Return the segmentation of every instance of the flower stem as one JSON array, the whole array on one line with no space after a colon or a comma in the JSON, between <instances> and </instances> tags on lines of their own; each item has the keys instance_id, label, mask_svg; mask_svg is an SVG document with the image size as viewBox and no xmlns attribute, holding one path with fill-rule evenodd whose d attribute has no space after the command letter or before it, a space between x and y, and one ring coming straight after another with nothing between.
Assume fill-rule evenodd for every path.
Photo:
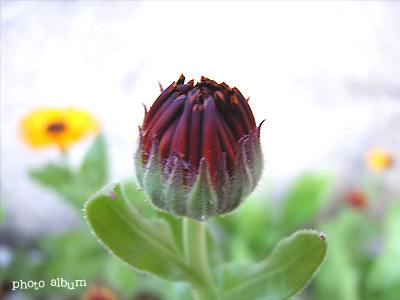
<instances>
[{"instance_id":1,"label":"flower stem","mask_svg":"<svg viewBox=\"0 0 400 300\"><path fill-rule=\"evenodd\" d=\"M188 218L184 218L183 223L184 247L186 260L189 267L192 271L194 280L192 283L193 288L198 300L216 300L217 298L208 260L206 240L206 227L204 223L198 222Z\"/></svg>"},{"instance_id":2,"label":"flower stem","mask_svg":"<svg viewBox=\"0 0 400 300\"><path fill-rule=\"evenodd\" d=\"M68 168L69 166L69 152L64 150L59 153L61 153L60 158L60 162L62 166L63 167Z\"/></svg>"}]
</instances>

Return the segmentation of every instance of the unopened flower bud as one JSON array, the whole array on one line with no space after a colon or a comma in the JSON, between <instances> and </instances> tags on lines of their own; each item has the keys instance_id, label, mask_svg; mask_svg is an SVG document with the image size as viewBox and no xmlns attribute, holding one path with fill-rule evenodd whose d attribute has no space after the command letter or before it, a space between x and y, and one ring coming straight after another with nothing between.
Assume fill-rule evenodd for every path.
<instances>
[{"instance_id":1,"label":"unopened flower bud","mask_svg":"<svg viewBox=\"0 0 400 300\"><path fill-rule=\"evenodd\" d=\"M263 161L259 138L260 128L256 124L248 102L236 87L231 89L226 83L218 84L212 80L202 77L200 82L195 85L193 79L185 85L183 74L177 82L173 83L161 93L145 116L140 132L139 147L135 157L136 171L139 183L156 209L178 216L185 216L198 220L204 220L210 217L229 213L236 209L241 203L254 189L261 176Z\"/></svg>"},{"instance_id":2,"label":"unopened flower bud","mask_svg":"<svg viewBox=\"0 0 400 300\"><path fill-rule=\"evenodd\" d=\"M352 189L347 192L345 196L345 199L348 205L352 206L354 208L362 208L366 206L367 204L367 196L364 191L363 191L359 189Z\"/></svg>"}]
</instances>

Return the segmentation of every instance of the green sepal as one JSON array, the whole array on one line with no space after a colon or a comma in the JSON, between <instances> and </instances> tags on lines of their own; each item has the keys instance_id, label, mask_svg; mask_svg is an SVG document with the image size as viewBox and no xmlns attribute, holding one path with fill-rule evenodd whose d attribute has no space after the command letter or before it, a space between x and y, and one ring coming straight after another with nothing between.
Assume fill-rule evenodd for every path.
<instances>
[{"instance_id":1,"label":"green sepal","mask_svg":"<svg viewBox=\"0 0 400 300\"><path fill-rule=\"evenodd\" d=\"M264 165L264 163L261 145L260 135L260 131L262 123L261 123L257 130L251 134L250 138L250 141L247 141L248 146L247 152L248 158L248 162L250 166L250 170L252 171L252 176L254 184L258 183L258 182L261 178ZM254 190L255 186L255 184L253 188Z\"/></svg>"},{"instance_id":2,"label":"green sepal","mask_svg":"<svg viewBox=\"0 0 400 300\"><path fill-rule=\"evenodd\" d=\"M145 191L149 197L149 199L154 206L159 209L164 210L168 210L163 192L162 176L161 167L161 159L159 154L158 145L154 142L151 148L151 152L145 169L144 174L143 186Z\"/></svg>"},{"instance_id":3,"label":"green sepal","mask_svg":"<svg viewBox=\"0 0 400 300\"><path fill-rule=\"evenodd\" d=\"M238 143L234 170L228 170L226 153L222 154L218 161L216 178L213 183L205 158L201 160L197 170L193 170L193 166L188 166L188 162L175 154L165 159L161 158L158 142L154 140L152 144L149 156L146 164L142 163L143 145L139 145L135 160L135 167L139 183L145 192L154 208L162 212L170 213L178 217L186 216L201 221L205 220L211 217L228 214L235 210L254 189L260 178L263 165L258 128L242 138Z\"/></svg>"},{"instance_id":4,"label":"green sepal","mask_svg":"<svg viewBox=\"0 0 400 300\"><path fill-rule=\"evenodd\" d=\"M240 205L243 200L249 193L249 191L253 191L252 186L254 185L251 174L251 170L249 170L248 161L246 155L246 151L245 146L246 136L239 141L238 145L238 149L236 159L235 173L234 178L233 189L232 193L229 207L229 211L233 211Z\"/></svg>"},{"instance_id":5,"label":"green sepal","mask_svg":"<svg viewBox=\"0 0 400 300\"><path fill-rule=\"evenodd\" d=\"M185 197L183 183L183 179L181 174L180 167L181 161L179 161L178 157L175 157L173 163L173 169L168 177L168 179L165 185L165 196L167 204L168 210L173 214L179 216L184 216L186 212L186 203L182 200L186 198Z\"/></svg>"},{"instance_id":6,"label":"green sepal","mask_svg":"<svg viewBox=\"0 0 400 300\"><path fill-rule=\"evenodd\" d=\"M216 178L217 183L215 187L215 191L217 199L217 206L218 212L223 212L229 210L231 195L232 188L232 184L227 168L226 154L223 153L218 165L217 176L217 180Z\"/></svg>"},{"instance_id":7,"label":"green sepal","mask_svg":"<svg viewBox=\"0 0 400 300\"><path fill-rule=\"evenodd\" d=\"M204 158L200 161L199 174L193 187L190 196L188 200L188 217L195 219L199 221L203 221L207 219L212 216L216 215L216 207L217 201L216 197L211 181L206 161Z\"/></svg>"},{"instance_id":8,"label":"green sepal","mask_svg":"<svg viewBox=\"0 0 400 300\"><path fill-rule=\"evenodd\" d=\"M134 156L134 163L136 176L139 186L143 187L144 185L144 176L143 161L142 154L143 150L143 146L141 142L140 142L137 150Z\"/></svg>"}]
</instances>

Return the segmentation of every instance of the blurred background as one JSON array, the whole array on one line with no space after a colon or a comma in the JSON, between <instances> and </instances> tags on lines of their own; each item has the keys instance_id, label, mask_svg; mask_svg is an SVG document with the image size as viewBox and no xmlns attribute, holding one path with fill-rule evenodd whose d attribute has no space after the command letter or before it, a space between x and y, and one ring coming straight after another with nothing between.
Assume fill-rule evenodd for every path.
<instances>
[{"instance_id":1,"label":"blurred background","mask_svg":"<svg viewBox=\"0 0 400 300\"><path fill-rule=\"evenodd\" d=\"M393 282L384 288L378 283L368 288L373 279L356 279L362 268L381 269L367 265L385 249L384 226L387 217L388 208L399 202L400 190L400 35L400 2L336 2L214 1L1 1L1 8L1 264L3 271L4 290L9 292L9 281L22 279L22 275L4 276L11 268L18 274L20 267L12 264L16 261L43 261L43 253L58 253L54 242L42 241L85 227L79 206L42 176L47 163L61 160L58 147L34 149L21 138L20 123L24 117L39 108L75 107L89 112L101 125L101 146L89 138L79 140L68 149L68 163L71 170L82 168L92 147L105 150L107 168L106 183L133 176L133 155L145 106L149 107L160 92L159 82L164 88L183 75L198 82L202 76L237 87L249 101L258 123L265 119L261 134L265 163L264 178L254 197L284 210L286 201L304 203L303 193L294 200L288 200L293 186L303 184L312 190L322 185L321 194L330 194L318 210L306 214L303 221L295 224L290 229L311 227L334 232L341 231L329 227L329 221L341 216L343 203L347 201L346 213L353 213L374 223L362 244L369 250L366 260L351 269L343 258L344 273L350 274L354 284L334 299L400 299L394 288L399 283L399 271L391 271ZM105 285L122 299L165 299L157 293L143 296L136 289L126 293L103 278L98 286ZM9 299L42 299L63 297L54 292L37 296L34 291L2 294ZM377 169L368 164L368 153L377 148L382 149L387 163ZM301 299L329 299L320 296L329 285L321 278L319 286L300 295ZM227 234L240 223L233 215L216 225L226 229ZM249 254L245 250L230 257L256 260L257 254ZM92 195L99 187L85 187L85 194ZM399 222L389 221L389 228L400 228ZM277 222L273 230L276 238L288 232L277 232ZM318 215L325 215L327 224L318 219ZM68 276L60 271L52 277Z\"/></svg>"}]
</instances>

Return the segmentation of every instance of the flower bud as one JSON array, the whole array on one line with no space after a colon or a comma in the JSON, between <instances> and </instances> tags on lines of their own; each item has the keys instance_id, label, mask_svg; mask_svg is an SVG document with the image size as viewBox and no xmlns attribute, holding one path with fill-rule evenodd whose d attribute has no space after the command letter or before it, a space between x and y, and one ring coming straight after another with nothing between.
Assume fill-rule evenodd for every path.
<instances>
[{"instance_id":1,"label":"flower bud","mask_svg":"<svg viewBox=\"0 0 400 300\"><path fill-rule=\"evenodd\" d=\"M352 206L353 208L357 208L359 209L365 207L367 204L367 196L364 191L363 191L359 189L352 189L348 191L345 196L345 199L348 205Z\"/></svg>"},{"instance_id":2,"label":"flower bud","mask_svg":"<svg viewBox=\"0 0 400 300\"><path fill-rule=\"evenodd\" d=\"M254 189L261 176L263 161L259 137L261 124L257 127L251 110L247 101L236 87L231 89L226 83L218 84L212 80L202 77L200 82L195 85L193 79L186 84L183 74L177 82L173 83L161 93L145 116L142 126L139 128L140 138L139 146L135 158L135 165L139 184L146 193L151 203L156 209L178 216L185 216L198 220L204 220L210 217L229 213L236 209L241 203Z\"/></svg>"}]
</instances>

